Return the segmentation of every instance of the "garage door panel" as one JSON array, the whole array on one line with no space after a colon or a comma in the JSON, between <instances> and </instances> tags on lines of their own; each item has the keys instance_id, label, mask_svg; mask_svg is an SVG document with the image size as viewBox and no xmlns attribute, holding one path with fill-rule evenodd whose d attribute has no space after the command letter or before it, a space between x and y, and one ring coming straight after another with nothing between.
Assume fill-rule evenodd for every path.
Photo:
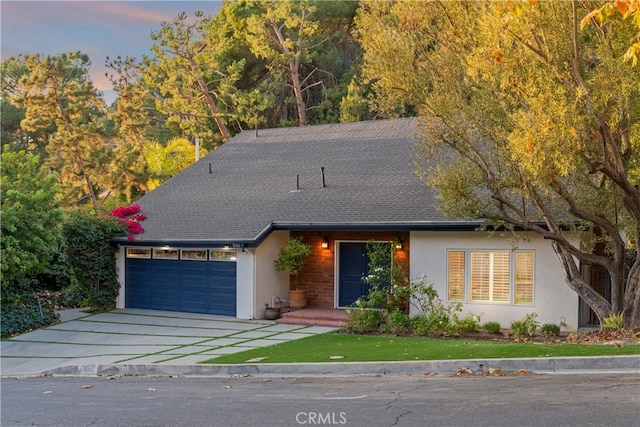
<instances>
[{"instance_id":1,"label":"garage door panel","mask_svg":"<svg viewBox=\"0 0 640 427\"><path fill-rule=\"evenodd\" d=\"M229 261L212 261L144 259L126 258L126 292L125 303L127 307L236 316L236 263Z\"/></svg>"}]
</instances>

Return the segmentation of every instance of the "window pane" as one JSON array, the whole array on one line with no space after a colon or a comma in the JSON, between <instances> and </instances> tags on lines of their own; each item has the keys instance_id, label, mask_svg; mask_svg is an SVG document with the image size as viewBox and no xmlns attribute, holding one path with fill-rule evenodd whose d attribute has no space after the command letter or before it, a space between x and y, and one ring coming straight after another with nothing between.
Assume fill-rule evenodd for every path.
<instances>
[{"instance_id":1,"label":"window pane","mask_svg":"<svg viewBox=\"0 0 640 427\"><path fill-rule=\"evenodd\" d=\"M471 301L510 302L510 252L484 252L472 251L470 254L470 277Z\"/></svg>"},{"instance_id":2,"label":"window pane","mask_svg":"<svg viewBox=\"0 0 640 427\"><path fill-rule=\"evenodd\" d=\"M510 254L507 252L493 252L491 255L491 272L492 276L491 283L491 289L492 301L497 302L510 302Z\"/></svg>"},{"instance_id":3,"label":"window pane","mask_svg":"<svg viewBox=\"0 0 640 427\"><path fill-rule=\"evenodd\" d=\"M207 258L207 251L205 250L181 250L181 259L186 260L206 260Z\"/></svg>"},{"instance_id":4,"label":"window pane","mask_svg":"<svg viewBox=\"0 0 640 427\"><path fill-rule=\"evenodd\" d=\"M534 262L533 252L516 252L514 269L515 273L514 294L514 304L533 304L533 268Z\"/></svg>"},{"instance_id":5,"label":"window pane","mask_svg":"<svg viewBox=\"0 0 640 427\"><path fill-rule=\"evenodd\" d=\"M127 248L126 256L129 258L151 258L151 250L149 249L133 248Z\"/></svg>"},{"instance_id":6,"label":"window pane","mask_svg":"<svg viewBox=\"0 0 640 427\"><path fill-rule=\"evenodd\" d=\"M236 251L221 251L211 250L210 253L210 260L213 261L235 261L236 259Z\"/></svg>"},{"instance_id":7,"label":"window pane","mask_svg":"<svg viewBox=\"0 0 640 427\"><path fill-rule=\"evenodd\" d=\"M154 259L178 259L178 251L176 250L158 249L154 249L153 251L153 255Z\"/></svg>"},{"instance_id":8,"label":"window pane","mask_svg":"<svg viewBox=\"0 0 640 427\"><path fill-rule=\"evenodd\" d=\"M490 253L486 252L470 252L470 301L490 301Z\"/></svg>"},{"instance_id":9,"label":"window pane","mask_svg":"<svg viewBox=\"0 0 640 427\"><path fill-rule=\"evenodd\" d=\"M448 299L451 301L463 301L465 294L465 251L450 251L448 254Z\"/></svg>"}]
</instances>

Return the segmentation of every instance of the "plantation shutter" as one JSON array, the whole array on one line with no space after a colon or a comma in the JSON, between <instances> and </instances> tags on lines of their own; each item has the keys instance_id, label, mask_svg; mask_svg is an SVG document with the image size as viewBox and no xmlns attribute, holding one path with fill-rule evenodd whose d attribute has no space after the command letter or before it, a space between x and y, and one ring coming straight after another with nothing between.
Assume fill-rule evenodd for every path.
<instances>
[{"instance_id":1,"label":"plantation shutter","mask_svg":"<svg viewBox=\"0 0 640 427\"><path fill-rule=\"evenodd\" d=\"M533 304L533 269L534 261L533 252L515 252L515 264L514 269L515 273L514 294L514 304Z\"/></svg>"},{"instance_id":2,"label":"plantation shutter","mask_svg":"<svg viewBox=\"0 0 640 427\"><path fill-rule=\"evenodd\" d=\"M470 273L471 301L490 301L490 279L491 275L490 266L490 253L486 252L470 252Z\"/></svg>"},{"instance_id":3,"label":"plantation shutter","mask_svg":"<svg viewBox=\"0 0 640 427\"><path fill-rule=\"evenodd\" d=\"M448 256L448 300L453 301L463 301L465 293L465 251L449 251Z\"/></svg>"},{"instance_id":4,"label":"plantation shutter","mask_svg":"<svg viewBox=\"0 0 640 427\"><path fill-rule=\"evenodd\" d=\"M491 274L492 276L490 282L492 301L497 302L510 302L510 254L507 252L490 252L491 266Z\"/></svg>"}]
</instances>

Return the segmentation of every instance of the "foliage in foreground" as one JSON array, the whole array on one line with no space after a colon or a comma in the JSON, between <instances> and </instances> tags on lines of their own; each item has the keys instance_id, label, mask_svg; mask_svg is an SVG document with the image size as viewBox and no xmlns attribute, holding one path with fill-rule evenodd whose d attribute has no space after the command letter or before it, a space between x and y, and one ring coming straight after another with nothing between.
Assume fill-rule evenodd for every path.
<instances>
[{"instance_id":1,"label":"foliage in foreground","mask_svg":"<svg viewBox=\"0 0 640 427\"><path fill-rule=\"evenodd\" d=\"M54 311L80 307L85 298L82 291L70 287L62 291L50 292L52 291L26 292L2 291L2 304L0 324L1 334L3 338L54 324L59 321L59 317Z\"/></svg>"},{"instance_id":2,"label":"foliage in foreground","mask_svg":"<svg viewBox=\"0 0 640 427\"><path fill-rule=\"evenodd\" d=\"M39 298L37 294L33 293L23 292L19 293L15 292L11 293L2 291L2 306L0 323L1 335L3 337L9 336L35 329L55 323L58 319L58 315L54 312L53 307L46 299Z\"/></svg>"},{"instance_id":3,"label":"foliage in foreground","mask_svg":"<svg viewBox=\"0 0 640 427\"><path fill-rule=\"evenodd\" d=\"M68 257L72 274L72 284L82 289L86 296L86 304L94 311L110 310L114 308L119 290L116 265L116 247L110 243L112 238L127 234L126 228L115 218L104 218L76 213L71 215L68 221L64 224L62 232L67 243Z\"/></svg>"},{"instance_id":4,"label":"foliage in foreground","mask_svg":"<svg viewBox=\"0 0 640 427\"><path fill-rule=\"evenodd\" d=\"M3 288L17 286L19 280L44 271L58 249L59 224L61 217L61 212L55 199L57 188L57 175L49 173L40 166L40 157L22 151L11 153L6 145L2 154L2 169L1 196L2 216L0 237L1 241L1 267Z\"/></svg>"}]
</instances>

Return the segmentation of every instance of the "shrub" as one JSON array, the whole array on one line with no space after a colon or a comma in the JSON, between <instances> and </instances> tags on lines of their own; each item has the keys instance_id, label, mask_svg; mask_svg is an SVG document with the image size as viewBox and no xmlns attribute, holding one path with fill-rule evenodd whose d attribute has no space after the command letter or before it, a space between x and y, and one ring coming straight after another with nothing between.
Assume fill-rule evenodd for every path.
<instances>
[{"instance_id":1,"label":"shrub","mask_svg":"<svg viewBox=\"0 0 640 427\"><path fill-rule=\"evenodd\" d=\"M46 299L40 298L37 294L30 292L11 293L3 292L2 299L0 326L2 337L7 337L56 323L59 319L52 306Z\"/></svg>"},{"instance_id":2,"label":"shrub","mask_svg":"<svg viewBox=\"0 0 640 427\"><path fill-rule=\"evenodd\" d=\"M620 313L604 318L602 324L600 328L615 331L620 331L623 327L623 314L621 311Z\"/></svg>"},{"instance_id":3,"label":"shrub","mask_svg":"<svg viewBox=\"0 0 640 427\"><path fill-rule=\"evenodd\" d=\"M406 333L408 331L409 321L409 317L399 309L397 308L389 313L384 324L381 328L382 332L390 333L398 335Z\"/></svg>"},{"instance_id":4,"label":"shrub","mask_svg":"<svg viewBox=\"0 0 640 427\"><path fill-rule=\"evenodd\" d=\"M483 327L484 330L491 333L499 333L501 328L500 322L492 321L484 324Z\"/></svg>"},{"instance_id":5,"label":"shrub","mask_svg":"<svg viewBox=\"0 0 640 427\"><path fill-rule=\"evenodd\" d=\"M413 332L418 335L427 335L433 332L433 325L429 323L426 317L422 316L416 316L410 319L410 327Z\"/></svg>"},{"instance_id":6,"label":"shrub","mask_svg":"<svg viewBox=\"0 0 640 427\"><path fill-rule=\"evenodd\" d=\"M347 310L347 320L344 328L346 332L355 333L370 333L378 330L382 322L382 319L380 311L375 309L366 309L356 308Z\"/></svg>"},{"instance_id":7,"label":"shrub","mask_svg":"<svg viewBox=\"0 0 640 427\"><path fill-rule=\"evenodd\" d=\"M541 328L541 332L546 335L559 335L561 330L560 326L555 324L551 324L547 323L548 324L544 324Z\"/></svg>"},{"instance_id":8,"label":"shrub","mask_svg":"<svg viewBox=\"0 0 640 427\"><path fill-rule=\"evenodd\" d=\"M525 336L533 336L539 325L539 322L536 321L537 313L530 313L525 315L523 319L516 321L511 322L511 331L514 338L521 338Z\"/></svg>"},{"instance_id":9,"label":"shrub","mask_svg":"<svg viewBox=\"0 0 640 427\"><path fill-rule=\"evenodd\" d=\"M115 307L116 300L119 290L116 267L116 247L110 243L112 238L126 234L126 229L114 218L105 219L95 216L74 213L64 225L62 230L67 249L67 255L72 274L72 284L80 287L86 296L87 305L94 311L109 310Z\"/></svg>"},{"instance_id":10,"label":"shrub","mask_svg":"<svg viewBox=\"0 0 640 427\"><path fill-rule=\"evenodd\" d=\"M464 332L471 332L479 330L479 316L469 313L461 319L456 313L452 313L450 320L446 326L445 329L446 332L451 335L455 335Z\"/></svg>"}]
</instances>

